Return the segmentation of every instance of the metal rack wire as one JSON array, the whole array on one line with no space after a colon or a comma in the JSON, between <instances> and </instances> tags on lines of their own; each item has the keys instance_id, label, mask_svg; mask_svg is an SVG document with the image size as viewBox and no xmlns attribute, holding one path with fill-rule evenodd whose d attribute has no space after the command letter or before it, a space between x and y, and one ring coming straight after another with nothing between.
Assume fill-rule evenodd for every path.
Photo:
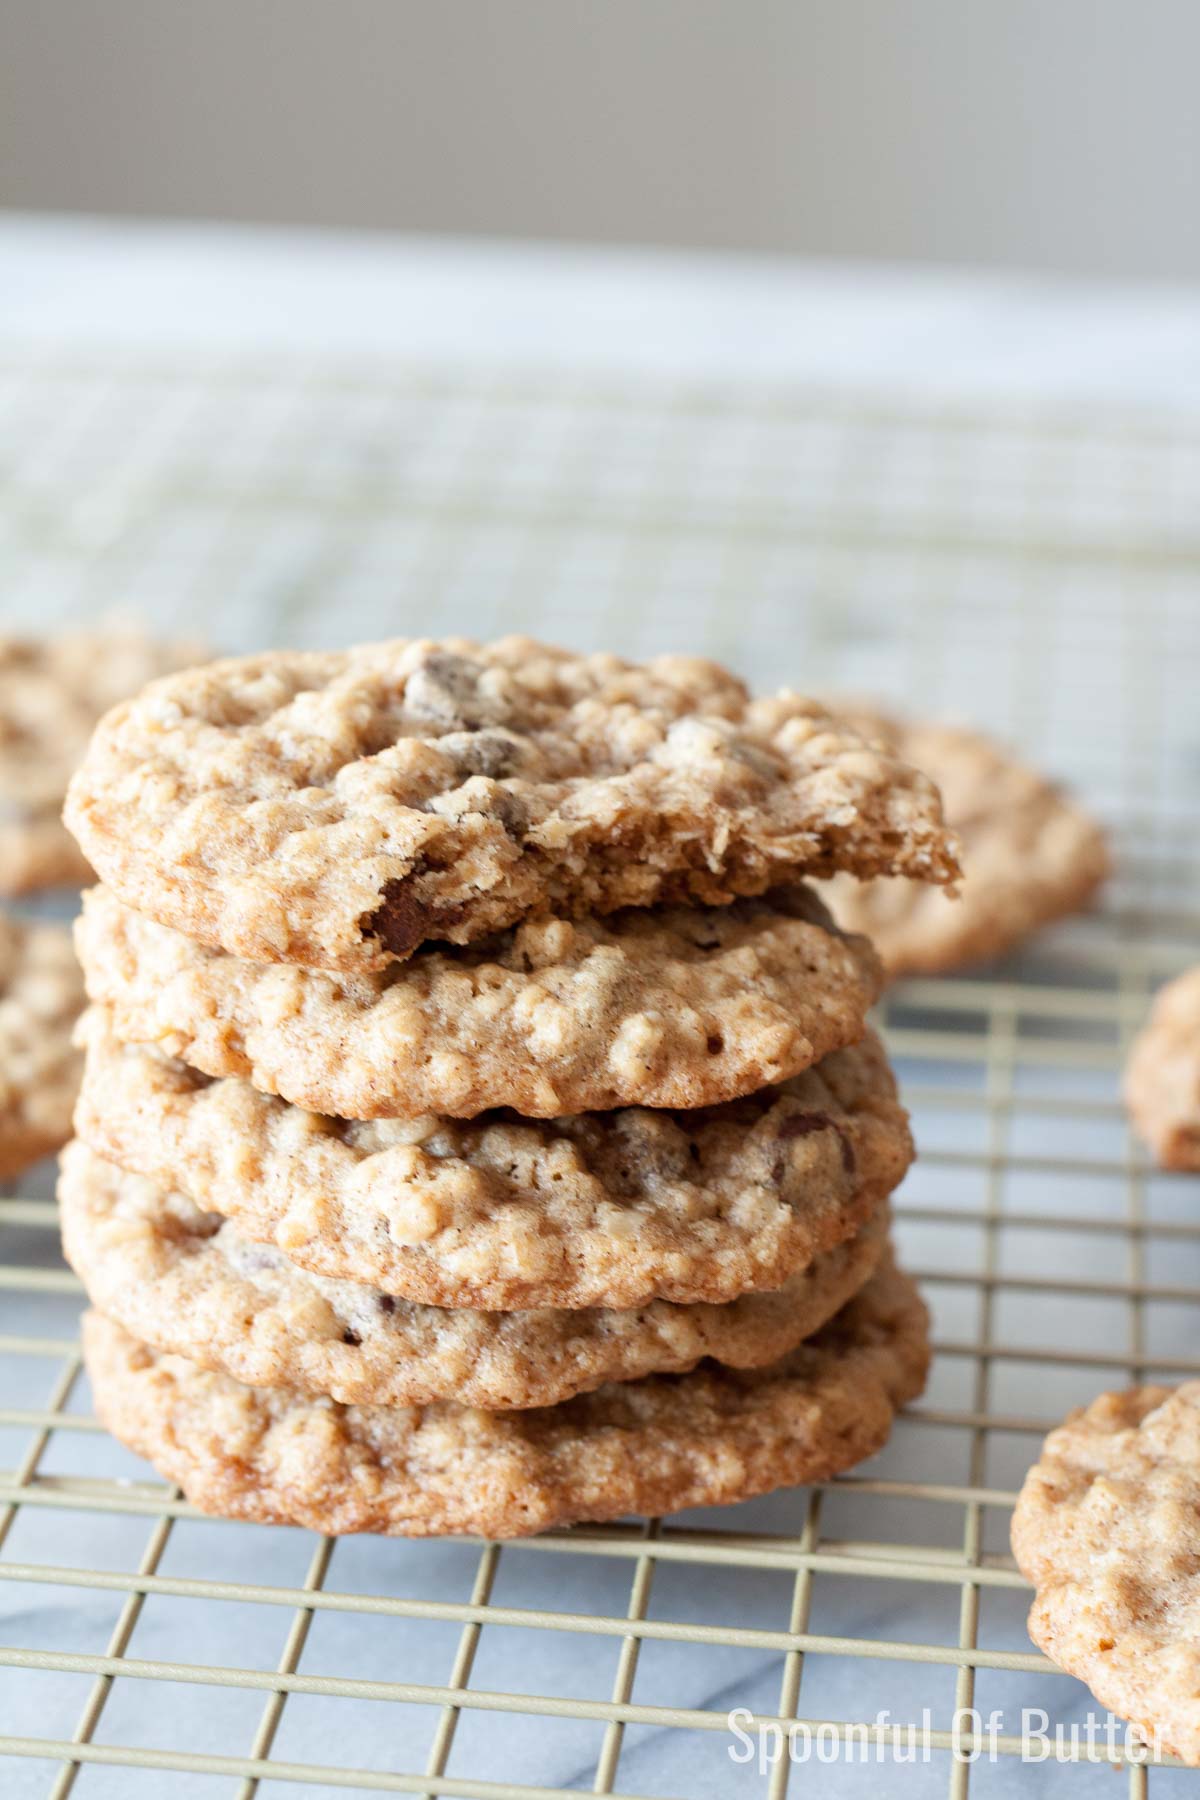
<instances>
[{"instance_id":1,"label":"metal rack wire","mask_svg":"<svg viewBox=\"0 0 1200 1800\"><path fill-rule=\"evenodd\" d=\"M1200 422L970 411L904 400L418 370L96 357L69 362L0 354L0 564L10 617L43 625L121 603L165 626L200 625L230 648L412 631L523 629L640 654L675 645L727 657L758 681L877 692L990 725L1075 782L1113 824L1122 866L1101 914L1060 928L994 972L897 988L883 1014L923 1155L898 1199L900 1244L935 1308L938 1357L931 1386L874 1465L839 1482L722 1512L574 1530L514 1546L340 1541L205 1520L100 1432L90 1415L74 1337L79 1289L60 1263L45 1172L0 1201L0 1791L7 1796L413 1794L533 1800L566 1793L785 1796L816 1771L730 1760L729 1708L745 1704L759 1723L826 1725L845 1745L861 1723L929 1719L927 1760L835 1763L819 1771L823 1793L1078 1793L1100 1777L1084 1751L1034 1768L1018 1763L1021 1707L1077 1724L1088 1696L1032 1650L1022 1628L1028 1596L1007 1552L1007 1511L1046 1425L1105 1386L1200 1374L1197 1182L1155 1174L1127 1130L1117 1092L1123 1052L1157 982L1200 955L1195 777L1200 743ZM953 1719L969 1707L1004 1713L994 1762L959 1759L975 1742ZM1164 1800L1187 1774L1129 1763L1128 1793Z\"/></svg>"}]
</instances>

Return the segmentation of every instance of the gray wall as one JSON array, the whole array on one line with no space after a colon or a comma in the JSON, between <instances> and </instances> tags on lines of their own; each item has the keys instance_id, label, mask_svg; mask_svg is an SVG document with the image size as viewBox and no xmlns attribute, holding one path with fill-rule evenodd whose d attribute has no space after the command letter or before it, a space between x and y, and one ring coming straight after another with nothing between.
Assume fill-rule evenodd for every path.
<instances>
[{"instance_id":1,"label":"gray wall","mask_svg":"<svg viewBox=\"0 0 1200 1800\"><path fill-rule=\"evenodd\" d=\"M1200 104L1200 7L1195 0L415 0L0 0L0 202L8 205L942 260L1135 275L1200 276Z\"/></svg>"}]
</instances>

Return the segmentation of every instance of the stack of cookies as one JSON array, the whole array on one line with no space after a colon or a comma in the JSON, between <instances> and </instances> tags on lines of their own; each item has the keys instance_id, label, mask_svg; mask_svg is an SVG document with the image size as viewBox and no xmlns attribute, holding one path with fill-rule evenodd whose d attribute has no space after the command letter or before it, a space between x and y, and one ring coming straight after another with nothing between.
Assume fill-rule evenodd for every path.
<instances>
[{"instance_id":1,"label":"stack of cookies","mask_svg":"<svg viewBox=\"0 0 1200 1800\"><path fill-rule=\"evenodd\" d=\"M843 872L953 882L956 858L930 781L795 695L753 701L738 681L710 663L671 657L641 666L510 639L493 645L405 640L334 655L285 653L227 662L158 681L102 721L69 796L66 819L104 883L87 896L77 938L89 992L84 1089L60 1184L66 1251L94 1301L84 1339L96 1404L110 1428L209 1511L338 1531L520 1535L554 1524L723 1502L832 1475L882 1446L897 1408L921 1389L928 1360L926 1311L889 1252L887 1202L913 1151L886 1057L865 1021L882 976L868 941L839 931L801 878Z\"/></svg>"}]
</instances>

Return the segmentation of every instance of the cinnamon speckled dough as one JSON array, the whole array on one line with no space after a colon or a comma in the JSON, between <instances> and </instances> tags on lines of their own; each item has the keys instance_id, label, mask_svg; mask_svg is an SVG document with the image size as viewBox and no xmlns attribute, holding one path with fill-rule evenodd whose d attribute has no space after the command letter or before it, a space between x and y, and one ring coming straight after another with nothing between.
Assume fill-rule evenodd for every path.
<instances>
[{"instance_id":1,"label":"cinnamon speckled dough","mask_svg":"<svg viewBox=\"0 0 1200 1800\"><path fill-rule=\"evenodd\" d=\"M958 899L951 899L926 884L900 879L860 884L850 876L837 876L823 892L841 925L870 936L891 978L904 974L933 974L1004 953L1043 925L1084 908L1109 872L1110 861L1104 833L1062 790L976 732L944 724L906 723L871 713L851 711L852 724L891 753L922 768L940 787L947 821L959 836L963 875Z\"/></svg>"},{"instance_id":2,"label":"cinnamon speckled dough","mask_svg":"<svg viewBox=\"0 0 1200 1800\"><path fill-rule=\"evenodd\" d=\"M0 892L12 895L56 885L77 884L90 878L90 867L60 818L69 777L82 757L97 719L114 704L134 693L154 677L196 658L199 646L157 644L135 630L113 626L94 631L72 633L48 640L0 636Z\"/></svg>"},{"instance_id":3,"label":"cinnamon speckled dough","mask_svg":"<svg viewBox=\"0 0 1200 1800\"><path fill-rule=\"evenodd\" d=\"M95 1013L89 1016L87 1074L75 1128L99 1155L165 1185L182 1185L199 1207L232 1218L244 1236L277 1245L293 1262L323 1276L360 1281L394 1295L450 1307L636 1307L652 1299L723 1302L751 1290L778 1287L817 1255L853 1235L901 1180L913 1156L908 1124L880 1043L873 1035L778 1088L696 1113L630 1109L536 1123L503 1112L463 1123L431 1116L415 1121L349 1122L306 1113L233 1078L214 1082L150 1049L117 1046Z\"/></svg>"},{"instance_id":4,"label":"cinnamon speckled dough","mask_svg":"<svg viewBox=\"0 0 1200 1800\"><path fill-rule=\"evenodd\" d=\"M260 1088L322 1113L364 1118L440 1113L464 1118L501 1105L535 1118L633 1104L692 1107L722 1101L784 1079L861 1036L882 975L866 940L839 935L816 896L798 887L721 908L630 909L598 920L533 919L485 947L428 951L382 972L344 975L245 961L216 952L128 910L105 888L88 893L76 937L91 996L110 1008L116 1033L127 1041L154 1042L210 1075L242 1075Z\"/></svg>"},{"instance_id":5,"label":"cinnamon speckled dough","mask_svg":"<svg viewBox=\"0 0 1200 1800\"><path fill-rule=\"evenodd\" d=\"M426 939L472 942L539 910L589 914L684 899L721 904L812 872L898 873L951 882L958 870L934 785L796 695L751 701L742 683L711 662L672 656L635 666L610 655L582 656L513 637L485 647L465 640L398 640L337 653L279 653L221 662L161 681L105 718L70 789L65 818L92 862L125 903L208 944L247 958L361 971L406 958Z\"/></svg>"},{"instance_id":6,"label":"cinnamon speckled dough","mask_svg":"<svg viewBox=\"0 0 1200 1800\"><path fill-rule=\"evenodd\" d=\"M1163 1747L1192 1765L1200 1761L1200 1381L1178 1387L1146 1386L1101 1396L1047 1436L1040 1458L1025 1480L1012 1523L1012 1547L1022 1571L1038 1590L1028 1622L1031 1637L1061 1667L1085 1681L1101 1704L1127 1719L1149 1739L1157 1729Z\"/></svg>"},{"instance_id":7,"label":"cinnamon speckled dough","mask_svg":"<svg viewBox=\"0 0 1200 1800\"><path fill-rule=\"evenodd\" d=\"M1200 967L1195 967L1166 985L1158 994L1148 1022L1134 1042L1125 1073L1125 1095L1133 1120L1163 1168L1178 1170L1200 1170Z\"/></svg>"},{"instance_id":8,"label":"cinnamon speckled dough","mask_svg":"<svg viewBox=\"0 0 1200 1800\"><path fill-rule=\"evenodd\" d=\"M71 1038L84 1001L82 976L74 954L69 928L56 924L30 923L0 915L0 1178L12 1177L40 1158L57 1150L69 1135L83 1059Z\"/></svg>"},{"instance_id":9,"label":"cinnamon speckled dough","mask_svg":"<svg viewBox=\"0 0 1200 1800\"><path fill-rule=\"evenodd\" d=\"M277 1251L248 1241L227 1220L201 1211L183 1196L106 1164L79 1142L64 1150L59 1188L65 1254L98 1308L139 1339L255 1386L283 1387L344 1402L394 1406L448 1399L494 1411L547 1405L605 1384L654 1373L687 1371L706 1356L740 1368L771 1363L825 1323L870 1277L886 1239L886 1216L882 1208L855 1238L820 1257L779 1290L718 1306L675 1306L661 1302L630 1310L484 1312L413 1304L359 1284L324 1280L294 1266Z\"/></svg>"},{"instance_id":10,"label":"cinnamon speckled dough","mask_svg":"<svg viewBox=\"0 0 1200 1800\"><path fill-rule=\"evenodd\" d=\"M822 1331L764 1370L735 1371L707 1362L688 1374L610 1385L550 1408L496 1415L446 1402L422 1408L349 1408L272 1389L254 1389L151 1350L93 1311L84 1318L85 1354L97 1410L105 1425L207 1512L338 1533L364 1531L413 1536L471 1533L510 1539L566 1523L734 1502L784 1486L829 1479L883 1447L898 1408L921 1392L929 1361L927 1314L913 1283L888 1262Z\"/></svg>"}]
</instances>

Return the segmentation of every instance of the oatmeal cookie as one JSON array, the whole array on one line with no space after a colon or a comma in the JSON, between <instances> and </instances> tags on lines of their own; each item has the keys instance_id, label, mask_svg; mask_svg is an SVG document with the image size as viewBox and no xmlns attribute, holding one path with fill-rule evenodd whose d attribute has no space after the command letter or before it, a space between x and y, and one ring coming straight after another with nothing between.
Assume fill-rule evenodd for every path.
<instances>
[{"instance_id":1,"label":"oatmeal cookie","mask_svg":"<svg viewBox=\"0 0 1200 1800\"><path fill-rule=\"evenodd\" d=\"M233 958L139 916L101 887L87 894L76 937L91 996L110 1009L115 1032L126 1041L153 1042L212 1076L237 1075L313 1111L363 1119L440 1113L464 1118L503 1105L535 1118L631 1105L691 1107L716 1103L785 1079L860 1038L882 977L866 940L839 935L816 896L801 887L719 908L630 909L594 920L534 919L484 946L429 951L380 972L343 975Z\"/></svg>"},{"instance_id":2,"label":"oatmeal cookie","mask_svg":"<svg viewBox=\"0 0 1200 1800\"><path fill-rule=\"evenodd\" d=\"M449 1307L636 1307L656 1298L682 1303L729 1301L750 1290L778 1287L818 1255L853 1235L902 1179L914 1150L883 1049L874 1035L775 1089L694 1113L630 1109L536 1122L497 1112L466 1123L432 1116L412 1121L352 1122L304 1112L233 1078L213 1081L148 1047L119 1047L95 1012L88 1017L88 1071L76 1121L77 1133L102 1157L167 1186L181 1185L200 1208L231 1218L243 1236L274 1245L295 1263L321 1276L366 1283L392 1295Z\"/></svg>"},{"instance_id":3,"label":"oatmeal cookie","mask_svg":"<svg viewBox=\"0 0 1200 1800\"><path fill-rule=\"evenodd\" d=\"M898 1409L922 1390L929 1362L928 1317L914 1284L887 1260L857 1296L816 1335L767 1368L740 1372L707 1362L688 1374L612 1384L549 1408L495 1415L447 1402L410 1408L348 1407L275 1389L253 1389L175 1356L156 1353L93 1311L84 1319L85 1354L97 1411L107 1427L208 1512L337 1533L364 1531L413 1536L471 1533L510 1539L562 1524L738 1501L784 1486L826 1480L882 1448Z\"/></svg>"},{"instance_id":4,"label":"oatmeal cookie","mask_svg":"<svg viewBox=\"0 0 1200 1800\"><path fill-rule=\"evenodd\" d=\"M0 914L0 1178L9 1178L60 1147L68 1137L83 1058L72 1042L73 1031L84 1003L82 975L74 954L69 928L56 924L26 922Z\"/></svg>"},{"instance_id":5,"label":"oatmeal cookie","mask_svg":"<svg viewBox=\"0 0 1200 1800\"><path fill-rule=\"evenodd\" d=\"M959 871L934 784L809 701L790 694L752 701L742 683L713 663L670 655L638 666L609 655L580 655L509 637L486 647L464 640L399 640L338 653L281 652L217 663L157 682L104 718L70 787L65 818L91 862L126 904L211 946L251 959L366 971L409 957L426 939L471 943L540 910L585 915L679 900L719 905L810 873L899 873L948 884Z\"/></svg>"},{"instance_id":6,"label":"oatmeal cookie","mask_svg":"<svg viewBox=\"0 0 1200 1800\"><path fill-rule=\"evenodd\" d=\"M1087 1683L1098 1700L1187 1763L1200 1766L1200 1647L1196 1626L1200 1598L1200 1381L1178 1387L1146 1386L1101 1396L1050 1434L1023 1485L1012 1523L1012 1548L1022 1571L1038 1590L1029 1619L1030 1636L1055 1662Z\"/></svg>"},{"instance_id":7,"label":"oatmeal cookie","mask_svg":"<svg viewBox=\"0 0 1200 1800\"><path fill-rule=\"evenodd\" d=\"M77 884L89 879L91 871L78 845L62 823L61 812L70 775L82 757L100 715L155 677L198 657L199 646L157 644L134 630L111 627L42 640L12 636L0 636L0 892L13 895L51 886Z\"/></svg>"},{"instance_id":8,"label":"oatmeal cookie","mask_svg":"<svg viewBox=\"0 0 1200 1800\"><path fill-rule=\"evenodd\" d=\"M1111 870L1105 834L1062 790L976 732L947 725L902 722L868 713L851 712L852 724L891 754L922 768L940 787L947 820L959 837L963 870L959 898L952 899L926 884L902 879L863 883L839 874L824 892L840 924L873 940L891 979L903 974L935 974L1005 953L1043 925L1083 909Z\"/></svg>"},{"instance_id":9,"label":"oatmeal cookie","mask_svg":"<svg viewBox=\"0 0 1200 1800\"><path fill-rule=\"evenodd\" d=\"M825 1323L870 1278L886 1239L886 1211L881 1208L856 1237L819 1257L778 1291L744 1297L728 1305L675 1306L661 1301L627 1311L606 1309L493 1312L447 1309L399 1300L357 1283L329 1280L304 1272L275 1250L246 1240L229 1221L201 1211L182 1195L107 1165L79 1142L64 1151L59 1187L64 1251L98 1309L139 1339L256 1387L281 1387L350 1404L401 1406L452 1400L491 1411L545 1406L604 1385L655 1373L688 1371L706 1357L743 1369L772 1363Z\"/></svg>"},{"instance_id":10,"label":"oatmeal cookie","mask_svg":"<svg viewBox=\"0 0 1200 1800\"><path fill-rule=\"evenodd\" d=\"M1126 1068L1125 1097L1134 1122L1162 1167L1175 1170L1200 1170L1200 967L1195 967L1164 986L1158 994L1148 1022L1134 1042Z\"/></svg>"}]
</instances>

